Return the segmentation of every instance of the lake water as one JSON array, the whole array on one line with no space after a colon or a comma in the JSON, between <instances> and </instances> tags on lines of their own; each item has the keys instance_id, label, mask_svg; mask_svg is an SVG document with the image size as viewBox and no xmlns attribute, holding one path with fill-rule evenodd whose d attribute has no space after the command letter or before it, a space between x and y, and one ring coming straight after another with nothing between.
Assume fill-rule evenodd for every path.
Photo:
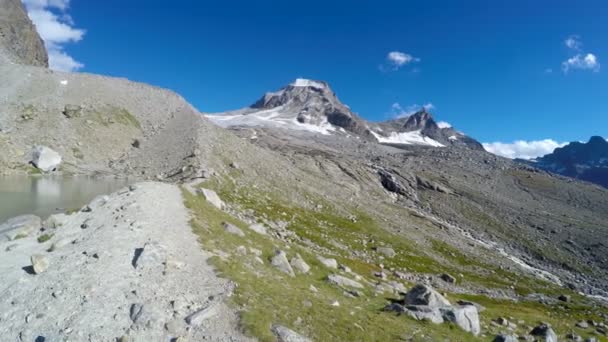
<instances>
[{"instance_id":1,"label":"lake water","mask_svg":"<svg viewBox=\"0 0 608 342\"><path fill-rule=\"evenodd\" d=\"M109 194L130 183L125 179L80 177L37 176L0 176L0 224L8 219L19 215L32 214L45 218L52 214L82 207L98 195Z\"/></svg>"}]
</instances>

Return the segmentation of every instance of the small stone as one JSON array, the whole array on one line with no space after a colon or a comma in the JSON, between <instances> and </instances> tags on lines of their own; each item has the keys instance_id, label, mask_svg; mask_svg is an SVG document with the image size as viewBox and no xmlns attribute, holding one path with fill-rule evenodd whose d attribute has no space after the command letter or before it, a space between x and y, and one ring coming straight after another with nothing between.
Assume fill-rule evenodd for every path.
<instances>
[{"instance_id":1,"label":"small stone","mask_svg":"<svg viewBox=\"0 0 608 342\"><path fill-rule=\"evenodd\" d=\"M241 245L242 246L238 246L235 250L236 253L243 256L246 255L247 255L247 248L245 246Z\"/></svg>"},{"instance_id":2,"label":"small stone","mask_svg":"<svg viewBox=\"0 0 608 342\"><path fill-rule=\"evenodd\" d=\"M310 267L302 258L299 254L297 256L291 259L290 263L292 267L292 268L301 273L307 273L310 271Z\"/></svg>"},{"instance_id":3,"label":"small stone","mask_svg":"<svg viewBox=\"0 0 608 342\"><path fill-rule=\"evenodd\" d=\"M557 298L561 301L566 302L570 302L571 300L571 296L569 295L561 295Z\"/></svg>"},{"instance_id":4,"label":"small stone","mask_svg":"<svg viewBox=\"0 0 608 342\"><path fill-rule=\"evenodd\" d=\"M329 258L325 258L321 256L317 256L317 258L325 267L333 269L337 269L338 267L338 262L334 259Z\"/></svg>"},{"instance_id":5,"label":"small stone","mask_svg":"<svg viewBox=\"0 0 608 342\"><path fill-rule=\"evenodd\" d=\"M394 257L396 254L396 253L393 248L387 247L377 247L376 250L378 253L382 254L387 257L390 258Z\"/></svg>"},{"instance_id":6,"label":"small stone","mask_svg":"<svg viewBox=\"0 0 608 342\"><path fill-rule=\"evenodd\" d=\"M245 235L245 233L239 228L233 224L227 222L223 222L222 224L223 226L225 231L231 234L238 235L236 236L244 237Z\"/></svg>"},{"instance_id":7,"label":"small stone","mask_svg":"<svg viewBox=\"0 0 608 342\"><path fill-rule=\"evenodd\" d=\"M575 324L577 328L578 327L584 329L589 328L589 324L585 321L580 321Z\"/></svg>"},{"instance_id":8,"label":"small stone","mask_svg":"<svg viewBox=\"0 0 608 342\"><path fill-rule=\"evenodd\" d=\"M266 227L263 224L257 223L256 224L250 225L249 228L250 229L255 232L262 235L267 235Z\"/></svg>"},{"instance_id":9,"label":"small stone","mask_svg":"<svg viewBox=\"0 0 608 342\"><path fill-rule=\"evenodd\" d=\"M299 334L292 330L283 326L277 325L272 325L271 330L276 337L278 342L312 342L312 340L304 336Z\"/></svg>"},{"instance_id":10,"label":"small stone","mask_svg":"<svg viewBox=\"0 0 608 342\"><path fill-rule=\"evenodd\" d=\"M44 272L48 269L50 263L48 259L45 256L37 254L31 256L31 261L33 269L36 274L40 274Z\"/></svg>"},{"instance_id":11,"label":"small stone","mask_svg":"<svg viewBox=\"0 0 608 342\"><path fill-rule=\"evenodd\" d=\"M330 274L332 275L328 275L327 280L330 284L333 284L342 287L360 288L364 288L364 286L360 283L350 279L337 274Z\"/></svg>"}]
</instances>

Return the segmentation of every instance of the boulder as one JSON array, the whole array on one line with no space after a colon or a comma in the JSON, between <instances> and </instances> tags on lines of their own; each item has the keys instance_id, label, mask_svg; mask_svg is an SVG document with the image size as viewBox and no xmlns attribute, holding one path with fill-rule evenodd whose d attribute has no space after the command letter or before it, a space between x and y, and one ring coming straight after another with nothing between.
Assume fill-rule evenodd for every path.
<instances>
[{"instance_id":1,"label":"boulder","mask_svg":"<svg viewBox=\"0 0 608 342\"><path fill-rule=\"evenodd\" d=\"M280 325L273 325L271 328L272 333L277 337L277 342L312 342L312 340L306 337L301 335L290 329Z\"/></svg>"},{"instance_id":2,"label":"boulder","mask_svg":"<svg viewBox=\"0 0 608 342\"><path fill-rule=\"evenodd\" d=\"M327 280L330 284L333 284L342 287L361 288L365 287L360 283L358 282L337 274L330 274L332 275L328 275Z\"/></svg>"},{"instance_id":3,"label":"boulder","mask_svg":"<svg viewBox=\"0 0 608 342\"><path fill-rule=\"evenodd\" d=\"M162 268L164 269L167 258L167 252L165 247L156 242L150 242L146 243L142 249L136 249L134 258L133 262L133 266L137 269L158 269Z\"/></svg>"},{"instance_id":4,"label":"boulder","mask_svg":"<svg viewBox=\"0 0 608 342\"><path fill-rule=\"evenodd\" d=\"M548 324L542 323L534 328L530 333L533 336L541 338L540 341L547 342L556 342L558 341L557 336L556 334Z\"/></svg>"},{"instance_id":5,"label":"boulder","mask_svg":"<svg viewBox=\"0 0 608 342\"><path fill-rule=\"evenodd\" d=\"M41 228L42 225L40 217L33 215L23 215L12 218L8 220L4 223L0 225L0 233L6 236L10 240L14 240L18 238L22 238L28 236L37 230Z\"/></svg>"},{"instance_id":6,"label":"boulder","mask_svg":"<svg viewBox=\"0 0 608 342\"><path fill-rule=\"evenodd\" d=\"M411 289L405 296L405 304L410 305L426 305L430 307L442 307L451 305L449 301L436 291L430 287L422 284L418 284Z\"/></svg>"},{"instance_id":7,"label":"boulder","mask_svg":"<svg viewBox=\"0 0 608 342\"><path fill-rule=\"evenodd\" d=\"M291 259L290 263L292 267L292 268L301 273L308 273L310 270L310 266L303 260L299 254L297 256Z\"/></svg>"},{"instance_id":8,"label":"boulder","mask_svg":"<svg viewBox=\"0 0 608 342\"><path fill-rule=\"evenodd\" d=\"M382 254L387 257L390 258L394 257L396 254L396 253L393 248L387 247L377 247L376 250L378 253Z\"/></svg>"},{"instance_id":9,"label":"boulder","mask_svg":"<svg viewBox=\"0 0 608 342\"><path fill-rule=\"evenodd\" d=\"M217 315L218 313L218 306L215 302L209 305L198 310L187 316L185 320L189 325L196 326L200 325L206 320Z\"/></svg>"},{"instance_id":10,"label":"boulder","mask_svg":"<svg viewBox=\"0 0 608 342\"><path fill-rule=\"evenodd\" d=\"M285 252L283 251L278 250L271 260L271 265L273 266L282 272L289 275L290 276L294 278L295 274L288 260Z\"/></svg>"},{"instance_id":11,"label":"boulder","mask_svg":"<svg viewBox=\"0 0 608 342\"><path fill-rule=\"evenodd\" d=\"M225 206L224 202L222 201L215 191L209 189L201 188L200 191L207 201L214 206L219 209L222 210Z\"/></svg>"},{"instance_id":12,"label":"boulder","mask_svg":"<svg viewBox=\"0 0 608 342\"><path fill-rule=\"evenodd\" d=\"M222 224L226 232L242 237L246 236L245 235L245 234L241 229L236 226L232 224L227 222L223 222Z\"/></svg>"},{"instance_id":13,"label":"boulder","mask_svg":"<svg viewBox=\"0 0 608 342\"><path fill-rule=\"evenodd\" d=\"M31 256L31 261L33 270L35 274L40 274L44 272L48 269L50 263L48 259L48 258L42 255L36 254Z\"/></svg>"},{"instance_id":14,"label":"boulder","mask_svg":"<svg viewBox=\"0 0 608 342\"><path fill-rule=\"evenodd\" d=\"M337 269L338 267L338 262L334 259L328 258L324 258L324 257L319 255L317 258L325 267L333 269Z\"/></svg>"},{"instance_id":15,"label":"boulder","mask_svg":"<svg viewBox=\"0 0 608 342\"><path fill-rule=\"evenodd\" d=\"M63 115L67 118L71 118L80 117L82 112L82 107L78 105L67 104L64 108L63 113Z\"/></svg>"},{"instance_id":16,"label":"boulder","mask_svg":"<svg viewBox=\"0 0 608 342\"><path fill-rule=\"evenodd\" d=\"M435 307L431 307L423 305L411 305L406 307L404 313L413 318L417 320L426 320L436 324L440 324L444 322L444 319L439 308Z\"/></svg>"},{"instance_id":17,"label":"boulder","mask_svg":"<svg viewBox=\"0 0 608 342\"><path fill-rule=\"evenodd\" d=\"M465 331L470 332L476 336L481 332L478 312L475 306L454 306L452 307L444 307L440 308L441 313L443 318L446 322L451 322L453 323Z\"/></svg>"},{"instance_id":18,"label":"boulder","mask_svg":"<svg viewBox=\"0 0 608 342\"><path fill-rule=\"evenodd\" d=\"M444 273L440 275L440 279L441 279L447 283L454 284L456 283L456 278L450 274Z\"/></svg>"},{"instance_id":19,"label":"boulder","mask_svg":"<svg viewBox=\"0 0 608 342\"><path fill-rule=\"evenodd\" d=\"M62 158L60 154L48 147L40 145L35 145L32 150L32 158L31 162L35 167L44 172L50 172L56 170L62 162Z\"/></svg>"}]
</instances>

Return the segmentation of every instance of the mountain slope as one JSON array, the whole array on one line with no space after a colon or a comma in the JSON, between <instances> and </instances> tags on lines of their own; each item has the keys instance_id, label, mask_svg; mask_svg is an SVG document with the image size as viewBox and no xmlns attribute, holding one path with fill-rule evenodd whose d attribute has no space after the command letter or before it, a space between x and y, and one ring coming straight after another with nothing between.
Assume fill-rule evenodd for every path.
<instances>
[{"instance_id":1,"label":"mountain slope","mask_svg":"<svg viewBox=\"0 0 608 342\"><path fill-rule=\"evenodd\" d=\"M595 183L608 188L608 143L603 137L593 136L587 143L573 142L561 148L556 148L553 153L537 158L532 161L520 161L535 167L562 175Z\"/></svg>"},{"instance_id":2,"label":"mountain slope","mask_svg":"<svg viewBox=\"0 0 608 342\"><path fill-rule=\"evenodd\" d=\"M12 62L21 64L48 67L48 56L42 40L38 35L34 26L28 16L20 0L0 0L0 63Z\"/></svg>"},{"instance_id":3,"label":"mountain slope","mask_svg":"<svg viewBox=\"0 0 608 342\"><path fill-rule=\"evenodd\" d=\"M368 122L353 112L339 100L326 82L303 79L296 79L294 82L276 92L267 93L250 107L235 111L206 115L209 119L220 126L227 128L234 127L262 127L274 129L287 129L326 135L350 136L369 141L390 144L409 144L439 147L452 146L458 146L484 150L482 146L475 140L449 127L440 128L429 113L423 110L409 117L377 123Z\"/></svg>"}]
</instances>

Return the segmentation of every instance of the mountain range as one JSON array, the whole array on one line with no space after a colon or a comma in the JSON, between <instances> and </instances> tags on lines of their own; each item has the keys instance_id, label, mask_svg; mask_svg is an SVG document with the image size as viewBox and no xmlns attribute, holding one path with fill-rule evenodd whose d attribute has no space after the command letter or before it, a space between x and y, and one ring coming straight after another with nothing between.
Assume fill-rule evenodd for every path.
<instances>
[{"instance_id":1,"label":"mountain range","mask_svg":"<svg viewBox=\"0 0 608 342\"><path fill-rule=\"evenodd\" d=\"M521 162L554 173L573 178L587 181L598 184L604 187L608 187L608 143L605 138L598 136L594 136L586 143L576 142L572 142L562 147L557 148L551 153L541 157L530 160L518 160Z\"/></svg>"},{"instance_id":2,"label":"mountain range","mask_svg":"<svg viewBox=\"0 0 608 342\"><path fill-rule=\"evenodd\" d=\"M282 128L305 131L327 135L341 135L385 144L408 145L420 145L437 147L456 146L484 150L480 143L451 127L440 127L429 112L423 109L411 115L383 122L370 122L351 111L350 107L342 103L326 82L296 78L294 82L275 92L269 92L249 107L235 111L206 115L211 121L223 127L253 127Z\"/></svg>"}]
</instances>

